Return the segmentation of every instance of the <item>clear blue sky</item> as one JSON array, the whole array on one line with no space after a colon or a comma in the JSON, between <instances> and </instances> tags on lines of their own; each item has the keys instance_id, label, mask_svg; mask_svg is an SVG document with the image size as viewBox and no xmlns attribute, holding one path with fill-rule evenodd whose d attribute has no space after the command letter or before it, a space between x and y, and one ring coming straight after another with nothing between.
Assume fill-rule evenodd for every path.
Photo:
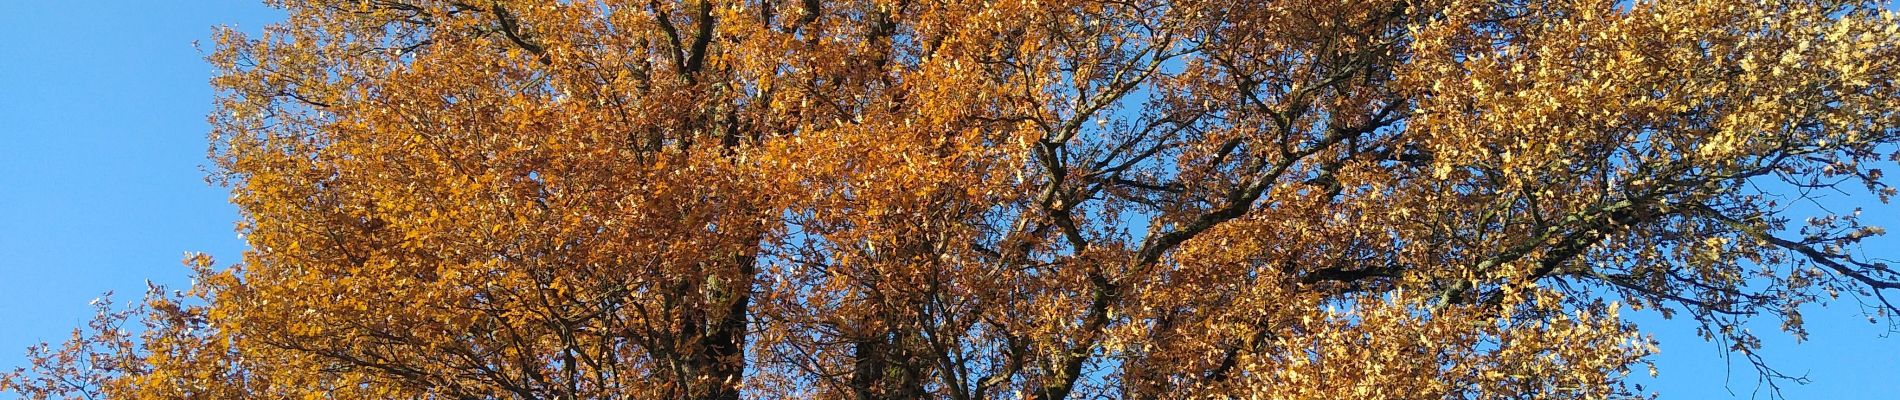
<instances>
[{"instance_id":1,"label":"clear blue sky","mask_svg":"<svg viewBox=\"0 0 1900 400\"><path fill-rule=\"evenodd\" d=\"M0 367L20 364L25 346L43 340L58 341L89 316L87 302L107 290L117 291L121 300L137 299L148 280L176 286L185 284L185 269L177 262L185 251L207 251L225 261L235 260L243 246L232 229L236 216L225 191L204 181L206 114L211 101L207 81L210 71L192 42L208 39L214 25L233 25L251 32L282 16L252 0L138 1L17 1L0 1ZM1900 398L1900 338L1884 338L1885 326L1869 324L1850 304L1808 310L1812 336L1808 342L1795 344L1768 322L1754 328L1768 340L1768 358L1790 373L1808 373L1814 383L1787 388L1791 398ZM1656 360L1663 373L1659 379L1638 379L1668 398L1731 398L1750 398L1754 373L1739 363L1731 374L1717 347L1694 338L1691 324L1637 315L1664 343ZM1868 208L1875 221L1900 233L1900 205ZM1900 259L1900 238L1884 237L1867 248Z\"/></svg>"}]
</instances>

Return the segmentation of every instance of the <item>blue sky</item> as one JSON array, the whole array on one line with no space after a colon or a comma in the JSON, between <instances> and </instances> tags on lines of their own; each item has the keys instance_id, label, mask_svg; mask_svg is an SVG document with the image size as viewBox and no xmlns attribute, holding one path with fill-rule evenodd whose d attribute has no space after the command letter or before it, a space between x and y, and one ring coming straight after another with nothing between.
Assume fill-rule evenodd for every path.
<instances>
[{"instance_id":1,"label":"blue sky","mask_svg":"<svg viewBox=\"0 0 1900 400\"><path fill-rule=\"evenodd\" d=\"M232 228L237 215L224 190L204 181L206 115L212 98L207 82L211 70L192 43L208 40L214 26L227 24L252 32L282 15L252 0L137 1L20 1L0 1L0 367L20 364L24 347L42 340L58 341L89 316L88 301L111 289L123 300L136 299L148 280L181 287L187 279L179 260L185 251L206 251L226 261L235 260L243 246ZM1797 345L1768 321L1753 328L1767 339L1769 359L1789 373L1810 375L1812 385L1786 387L1791 398L1881 398L1900 393L1900 338L1885 338L1886 324L1869 324L1849 302L1808 309L1811 340ZM1661 321L1650 313L1635 316L1662 340L1662 353L1656 357L1662 376L1637 380L1668 398L1732 398L1749 398L1755 386L1753 371L1739 361L1731 369L1717 345L1700 341L1687 321ZM1866 205L1874 223L1900 229L1900 206ZM1867 247L1868 252L1900 255L1900 238L1886 236ZM1864 199L1835 201L1840 205L1871 201Z\"/></svg>"}]
</instances>

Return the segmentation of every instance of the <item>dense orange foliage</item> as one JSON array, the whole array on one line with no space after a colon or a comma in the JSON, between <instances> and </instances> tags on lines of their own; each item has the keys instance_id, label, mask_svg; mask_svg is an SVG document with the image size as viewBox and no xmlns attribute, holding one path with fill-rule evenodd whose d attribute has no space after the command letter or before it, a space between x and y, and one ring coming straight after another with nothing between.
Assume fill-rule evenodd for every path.
<instances>
[{"instance_id":1,"label":"dense orange foliage","mask_svg":"<svg viewBox=\"0 0 1900 400\"><path fill-rule=\"evenodd\" d=\"M239 208L250 251L228 268L196 256L197 285L179 294L156 289L143 306L121 312L102 304L99 322L0 383L31 398L698 398L1146 398L1596 398L1632 395L1623 378L1654 348L1617 310L1652 306L1693 317L1752 361L1759 341L1736 326L1750 317L1778 318L1800 336L1799 305L1853 292L1886 313L1900 274L1849 249L1878 230L1846 212L1795 222L1786 204L1819 187L1893 196L1876 165L1900 142L1900 18L1869 2L1714 0L1301 0L1285 1L1117 0L594 1L274 0L290 17L255 37L227 31L217 38L213 154Z\"/></svg>"}]
</instances>

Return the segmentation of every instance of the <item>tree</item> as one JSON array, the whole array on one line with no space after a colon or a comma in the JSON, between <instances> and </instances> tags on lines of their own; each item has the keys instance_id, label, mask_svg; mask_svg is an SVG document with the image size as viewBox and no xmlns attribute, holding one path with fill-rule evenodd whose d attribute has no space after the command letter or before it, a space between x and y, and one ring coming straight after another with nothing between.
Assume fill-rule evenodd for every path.
<instances>
[{"instance_id":1,"label":"tree","mask_svg":"<svg viewBox=\"0 0 1900 400\"><path fill-rule=\"evenodd\" d=\"M217 38L212 154L244 217L239 228L252 249L228 268L194 255L197 284L183 293L155 289L141 308L102 311L100 324L0 383L31 398L82 393L114 398L952 398L1479 398L1640 396L1623 379L1654 347L1618 310L1651 307L1691 317L1778 383L1743 321L1772 317L1799 338L1802 304L1850 295L1890 318L1900 272L1853 249L1880 229L1857 222L1858 211L1804 216L1786 206L1821 189L1895 195L1877 167L1900 143L1900 18L1869 1L1609 0L1308 0L1273 2L1178 0L533 1L277 0L290 17L255 37L224 30Z\"/></svg>"}]
</instances>

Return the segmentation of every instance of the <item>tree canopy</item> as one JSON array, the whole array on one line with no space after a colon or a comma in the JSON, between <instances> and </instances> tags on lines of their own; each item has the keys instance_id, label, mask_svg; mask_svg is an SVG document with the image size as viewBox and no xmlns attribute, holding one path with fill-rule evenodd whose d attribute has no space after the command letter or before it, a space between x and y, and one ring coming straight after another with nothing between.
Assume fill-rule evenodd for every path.
<instances>
[{"instance_id":1,"label":"tree canopy","mask_svg":"<svg viewBox=\"0 0 1900 400\"><path fill-rule=\"evenodd\" d=\"M1693 320L1771 379L1784 378L1756 355L1761 342L1740 324L1767 317L1800 338L1803 303L1861 301L1875 318L1892 318L1900 272L1855 245L1882 230L1858 222L1859 210L1813 211L1791 206L1822 190L1886 200L1896 193L1877 166L1900 158L1900 17L1871 1L1796 0L854 0L834 1L272 0L289 18L254 35L223 29L208 60L218 69L210 141L217 179L231 188L249 250L228 266L192 255L193 287L154 290L130 309L100 304L100 318L63 345L35 348L33 364L0 379L0 388L36 398L728 399L1593 398L1643 396L1625 380L1655 347L1619 310L1648 307Z\"/></svg>"}]
</instances>

